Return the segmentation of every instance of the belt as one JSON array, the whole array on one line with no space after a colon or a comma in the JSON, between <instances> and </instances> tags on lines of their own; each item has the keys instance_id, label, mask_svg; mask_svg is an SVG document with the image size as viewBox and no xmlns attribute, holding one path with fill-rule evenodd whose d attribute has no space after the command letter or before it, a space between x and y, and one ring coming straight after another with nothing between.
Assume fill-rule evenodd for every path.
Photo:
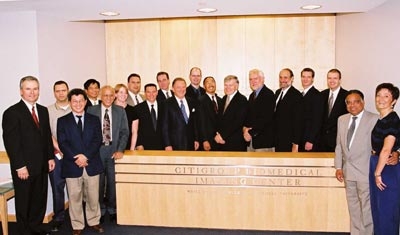
<instances>
[{"instance_id":1,"label":"belt","mask_svg":"<svg viewBox=\"0 0 400 235\"><path fill-rule=\"evenodd\" d=\"M112 141L111 140L108 144L103 142L102 145L103 146L108 146L112 145Z\"/></svg>"}]
</instances>

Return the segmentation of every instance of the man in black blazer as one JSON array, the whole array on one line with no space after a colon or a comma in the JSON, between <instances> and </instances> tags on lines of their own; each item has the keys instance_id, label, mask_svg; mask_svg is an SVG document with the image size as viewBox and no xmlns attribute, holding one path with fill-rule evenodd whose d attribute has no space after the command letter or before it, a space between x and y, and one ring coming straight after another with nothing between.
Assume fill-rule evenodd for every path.
<instances>
[{"instance_id":1,"label":"man in black blazer","mask_svg":"<svg viewBox=\"0 0 400 235\"><path fill-rule=\"evenodd\" d=\"M310 151L315 152L317 149L318 139L322 123L322 114L323 112L322 101L320 93L313 85L315 73L311 68L304 68L301 73L301 82L303 87L302 96L303 96L302 103L302 111L303 115L302 122L302 136L301 141L299 145L299 151L302 152Z\"/></svg>"},{"instance_id":2,"label":"man in black blazer","mask_svg":"<svg viewBox=\"0 0 400 235\"><path fill-rule=\"evenodd\" d=\"M246 97L238 91L239 82L237 77L233 75L229 75L224 78L224 89L225 95L222 100L222 104L219 108L218 112L217 125L217 132L214 138L218 145L218 150L223 151L246 151L247 146L245 140L243 136L243 128L248 108L248 103Z\"/></svg>"},{"instance_id":3,"label":"man in black blazer","mask_svg":"<svg viewBox=\"0 0 400 235\"><path fill-rule=\"evenodd\" d=\"M292 85L294 77L292 70L285 68L280 71L279 76L279 84L280 88L275 93L276 105L274 121L275 131L275 152L297 152L301 137L301 101L302 97L300 92L295 88Z\"/></svg>"},{"instance_id":4,"label":"man in black blazer","mask_svg":"<svg viewBox=\"0 0 400 235\"><path fill-rule=\"evenodd\" d=\"M346 109L345 99L348 91L340 87L341 79L341 72L337 69L330 69L327 74L327 81L328 89L322 91L321 94L323 105L322 127L321 129L319 149L320 152L334 152L336 147L337 125L338 117L349 112Z\"/></svg>"},{"instance_id":5,"label":"man in black blazer","mask_svg":"<svg viewBox=\"0 0 400 235\"><path fill-rule=\"evenodd\" d=\"M97 105L101 103L101 100L98 98L100 89L100 82L95 79L88 79L84 84L84 89L88 98L85 108L86 111L89 106Z\"/></svg>"},{"instance_id":6,"label":"man in black blazer","mask_svg":"<svg viewBox=\"0 0 400 235\"><path fill-rule=\"evenodd\" d=\"M275 103L274 93L264 85L264 74L261 70L255 69L249 71L249 82L250 86L253 91L249 97L249 108L243 131L243 135L248 144L247 151L270 152L274 152L274 136L273 131Z\"/></svg>"},{"instance_id":7,"label":"man in black blazer","mask_svg":"<svg viewBox=\"0 0 400 235\"><path fill-rule=\"evenodd\" d=\"M161 71L162 72L158 72L156 77L159 88L157 96L157 102L161 102L172 96L173 96L173 91L169 89L170 84L169 75L167 72Z\"/></svg>"},{"instance_id":8,"label":"man in black blazer","mask_svg":"<svg viewBox=\"0 0 400 235\"><path fill-rule=\"evenodd\" d=\"M196 67L192 67L190 71L189 78L191 82L191 84L187 87L186 92L186 96L196 101L203 95L205 94L205 89L202 87L200 85L202 77L202 73L200 68Z\"/></svg>"},{"instance_id":9,"label":"man in black blazer","mask_svg":"<svg viewBox=\"0 0 400 235\"><path fill-rule=\"evenodd\" d=\"M48 172L53 170L55 166L54 159L54 152L49 121L49 116L47 108L36 103L39 97L39 82L37 78L30 76L20 79L20 94L22 99L16 104L8 108L3 114L2 124L3 130L3 139L5 148L10 161L11 174L13 181L15 193L15 206L18 231L20 235L43 234L48 234L43 230L42 223L46 211L48 178Z\"/></svg>"},{"instance_id":10,"label":"man in black blazer","mask_svg":"<svg viewBox=\"0 0 400 235\"><path fill-rule=\"evenodd\" d=\"M164 112L164 102L157 102L157 89L155 84L149 83L144 86L146 100L138 105L134 107L134 119L132 125L133 132L132 137L133 135L131 149L142 150L164 150L161 127L161 122L162 116Z\"/></svg>"},{"instance_id":11,"label":"man in black blazer","mask_svg":"<svg viewBox=\"0 0 400 235\"><path fill-rule=\"evenodd\" d=\"M174 79L172 84L174 92L174 96L165 101L164 114L162 118L162 131L164 146L165 150L195 150L199 149L198 134L196 126L197 116L197 102L188 97L185 97L186 89L186 81L182 78L179 77Z\"/></svg>"},{"instance_id":12,"label":"man in black blazer","mask_svg":"<svg viewBox=\"0 0 400 235\"><path fill-rule=\"evenodd\" d=\"M210 151L216 151L218 146L214 139L216 131L217 119L218 107L222 106L222 99L215 93L216 89L216 83L214 77L208 76L203 81L203 85L207 93L199 98L198 128L199 132L200 148L201 150Z\"/></svg>"},{"instance_id":13,"label":"man in black blazer","mask_svg":"<svg viewBox=\"0 0 400 235\"><path fill-rule=\"evenodd\" d=\"M86 204L85 208L87 224L93 229L99 233L105 232L100 225L100 218L101 214L99 200L99 176L103 171L103 166L100 158L99 149L102 142L102 135L99 117L85 112L84 108L87 101L87 97L84 91L80 89L73 89L68 93L68 98L72 112L58 119L57 126L57 137L60 149L63 153L62 177L66 178L67 189L69 197L69 213L74 235L80 235L85 226L83 207L83 199Z\"/></svg>"}]
</instances>

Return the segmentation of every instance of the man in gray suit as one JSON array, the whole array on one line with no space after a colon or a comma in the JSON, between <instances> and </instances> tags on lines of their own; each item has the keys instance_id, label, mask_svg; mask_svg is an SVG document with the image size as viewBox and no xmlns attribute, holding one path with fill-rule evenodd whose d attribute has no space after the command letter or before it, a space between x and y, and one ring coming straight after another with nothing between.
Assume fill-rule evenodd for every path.
<instances>
[{"instance_id":1,"label":"man in gray suit","mask_svg":"<svg viewBox=\"0 0 400 235\"><path fill-rule=\"evenodd\" d=\"M100 155L105 172L100 175L100 184L99 197L101 208L101 222L103 222L106 211L108 211L110 217L110 221L116 221L116 199L115 176L115 171L114 160L122 158L128 139L129 133L127 117L124 109L113 104L115 96L115 90L109 85L101 87L101 94L102 104L89 107L88 112L99 117L102 126L103 140L102 146L100 148ZM106 205L104 198L107 197L107 203Z\"/></svg>"},{"instance_id":2,"label":"man in gray suit","mask_svg":"<svg viewBox=\"0 0 400 235\"><path fill-rule=\"evenodd\" d=\"M345 186L347 199L351 222L351 235L373 235L373 227L370 204L369 183L369 163L371 151L371 132L377 121L378 115L372 113L364 110L364 97L361 91L357 90L350 90L347 95L345 100L347 109L349 113L339 117L338 122L338 126L337 139L335 153L335 158L336 178L341 182L345 181Z\"/></svg>"}]
</instances>

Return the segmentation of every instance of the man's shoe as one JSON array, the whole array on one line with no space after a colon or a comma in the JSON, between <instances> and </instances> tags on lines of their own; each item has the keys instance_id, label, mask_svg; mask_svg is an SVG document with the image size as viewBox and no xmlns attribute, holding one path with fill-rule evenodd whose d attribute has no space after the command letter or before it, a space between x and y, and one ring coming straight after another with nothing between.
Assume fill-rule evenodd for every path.
<instances>
[{"instance_id":1,"label":"man's shoe","mask_svg":"<svg viewBox=\"0 0 400 235\"><path fill-rule=\"evenodd\" d=\"M81 235L82 230L73 230L72 235Z\"/></svg>"},{"instance_id":2,"label":"man's shoe","mask_svg":"<svg viewBox=\"0 0 400 235\"><path fill-rule=\"evenodd\" d=\"M100 224L92 226L89 227L91 228L97 232L100 233L104 233L104 229L102 228Z\"/></svg>"},{"instance_id":3,"label":"man's shoe","mask_svg":"<svg viewBox=\"0 0 400 235\"><path fill-rule=\"evenodd\" d=\"M103 214L100 218L100 224L103 224L104 222L104 216Z\"/></svg>"},{"instance_id":4,"label":"man's shoe","mask_svg":"<svg viewBox=\"0 0 400 235\"><path fill-rule=\"evenodd\" d=\"M62 223L61 221L54 221L52 224L51 230L49 231L53 232L57 232L60 231L60 230Z\"/></svg>"},{"instance_id":5,"label":"man's shoe","mask_svg":"<svg viewBox=\"0 0 400 235\"><path fill-rule=\"evenodd\" d=\"M116 222L117 220L117 215L115 214L110 214L109 216L110 222Z\"/></svg>"}]
</instances>

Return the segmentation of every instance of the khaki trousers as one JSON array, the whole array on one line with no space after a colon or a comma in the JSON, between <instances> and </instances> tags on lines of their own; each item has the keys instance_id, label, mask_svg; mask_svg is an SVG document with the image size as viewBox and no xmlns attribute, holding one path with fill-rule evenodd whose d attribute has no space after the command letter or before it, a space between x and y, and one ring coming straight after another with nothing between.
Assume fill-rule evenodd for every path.
<instances>
[{"instance_id":1,"label":"khaki trousers","mask_svg":"<svg viewBox=\"0 0 400 235\"><path fill-rule=\"evenodd\" d=\"M85 168L81 177L75 178L66 178L67 189L69 198L69 212L72 228L75 230L80 230L84 229L85 225L84 215L83 210L83 201L85 201L85 208L87 224L90 226L98 225L100 221L101 211L100 213L99 196L99 175L92 176L88 176Z\"/></svg>"}]
</instances>

